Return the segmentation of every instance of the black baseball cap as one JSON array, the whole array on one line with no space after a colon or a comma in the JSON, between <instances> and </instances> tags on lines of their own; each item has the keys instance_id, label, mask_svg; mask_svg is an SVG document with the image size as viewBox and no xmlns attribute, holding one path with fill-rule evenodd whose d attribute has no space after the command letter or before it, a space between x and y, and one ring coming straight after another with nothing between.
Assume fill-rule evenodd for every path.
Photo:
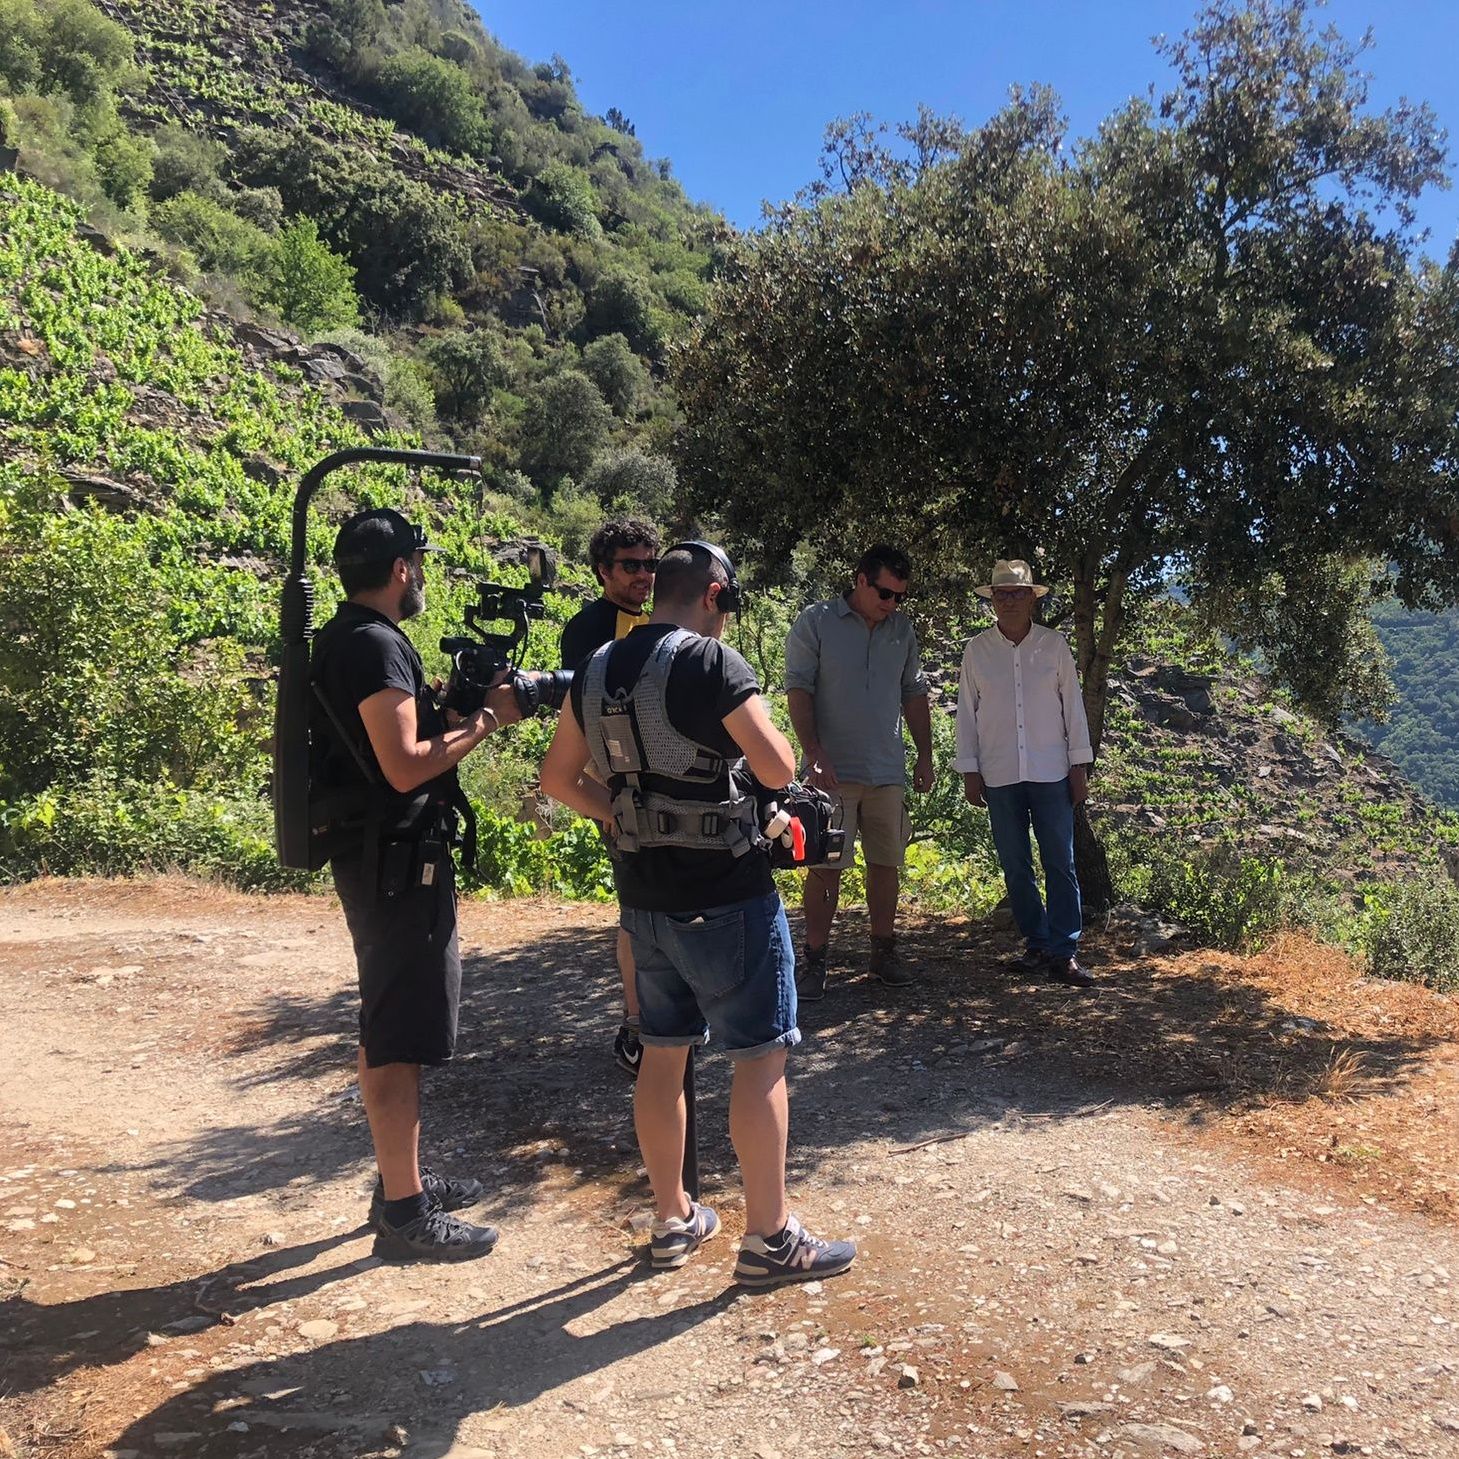
<instances>
[{"instance_id":1,"label":"black baseball cap","mask_svg":"<svg viewBox=\"0 0 1459 1459\"><path fill-rule=\"evenodd\" d=\"M333 558L336 566L355 566L410 557L417 552L432 552L441 550L428 542L424 529L409 522L403 515L389 508L377 508L361 512L350 518L341 526L334 545Z\"/></svg>"}]
</instances>

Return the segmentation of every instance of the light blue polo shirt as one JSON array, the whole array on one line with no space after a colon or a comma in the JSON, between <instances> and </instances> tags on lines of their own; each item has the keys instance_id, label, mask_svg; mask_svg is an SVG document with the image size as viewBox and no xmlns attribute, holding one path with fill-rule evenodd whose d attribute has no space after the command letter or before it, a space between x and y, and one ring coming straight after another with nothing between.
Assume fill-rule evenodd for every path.
<instances>
[{"instance_id":1,"label":"light blue polo shirt","mask_svg":"<svg viewBox=\"0 0 1459 1459\"><path fill-rule=\"evenodd\" d=\"M898 611L871 630L843 596L807 606L792 625L785 649L786 688L805 690L814 697L817 734L839 780L869 785L906 784L906 757L902 733L904 700L928 693L912 622Z\"/></svg>"}]
</instances>

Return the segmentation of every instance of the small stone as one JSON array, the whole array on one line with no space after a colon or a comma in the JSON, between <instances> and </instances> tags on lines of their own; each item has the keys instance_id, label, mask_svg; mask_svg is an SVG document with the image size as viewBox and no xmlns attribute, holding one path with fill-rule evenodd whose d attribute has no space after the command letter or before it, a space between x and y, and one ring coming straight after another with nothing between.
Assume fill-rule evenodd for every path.
<instances>
[{"instance_id":1,"label":"small stone","mask_svg":"<svg viewBox=\"0 0 1459 1459\"><path fill-rule=\"evenodd\" d=\"M1166 1240L1159 1243L1156 1247L1156 1253L1167 1256L1174 1255L1179 1251L1178 1244L1173 1240Z\"/></svg>"},{"instance_id":2,"label":"small stone","mask_svg":"<svg viewBox=\"0 0 1459 1459\"><path fill-rule=\"evenodd\" d=\"M1321 1396L1314 1393L1305 1396L1302 1400L1302 1407L1310 1411L1315 1412L1322 1411L1324 1405Z\"/></svg>"},{"instance_id":3,"label":"small stone","mask_svg":"<svg viewBox=\"0 0 1459 1459\"><path fill-rule=\"evenodd\" d=\"M1015 1392L1020 1391L1019 1385L1010 1373L1001 1370L995 1372L992 1379L992 1386L1002 1392Z\"/></svg>"},{"instance_id":4,"label":"small stone","mask_svg":"<svg viewBox=\"0 0 1459 1459\"><path fill-rule=\"evenodd\" d=\"M264 1233L261 1239L263 1245L269 1247L278 1247L283 1245L285 1238L281 1233L271 1231Z\"/></svg>"},{"instance_id":5,"label":"small stone","mask_svg":"<svg viewBox=\"0 0 1459 1459\"><path fill-rule=\"evenodd\" d=\"M247 1423L240 1420L230 1423L227 1427L227 1431L232 1432L245 1434L250 1432L250 1427Z\"/></svg>"},{"instance_id":6,"label":"small stone","mask_svg":"<svg viewBox=\"0 0 1459 1459\"><path fill-rule=\"evenodd\" d=\"M1224 1384L1217 1384L1208 1391L1207 1397L1218 1403L1226 1404L1234 1401L1234 1392L1230 1387Z\"/></svg>"},{"instance_id":7,"label":"small stone","mask_svg":"<svg viewBox=\"0 0 1459 1459\"><path fill-rule=\"evenodd\" d=\"M1166 1423L1129 1423L1120 1426L1116 1432L1121 1436L1143 1446L1164 1450L1172 1449L1180 1453L1201 1454L1206 1453L1206 1446L1203 1441L1187 1431Z\"/></svg>"},{"instance_id":8,"label":"small stone","mask_svg":"<svg viewBox=\"0 0 1459 1459\"><path fill-rule=\"evenodd\" d=\"M813 1296L823 1292L823 1283L820 1281L810 1281L803 1284L802 1290L807 1294Z\"/></svg>"},{"instance_id":9,"label":"small stone","mask_svg":"<svg viewBox=\"0 0 1459 1459\"><path fill-rule=\"evenodd\" d=\"M1238 1449L1243 1452L1249 1452L1261 1446L1262 1438L1254 1433L1238 1437L1237 1444Z\"/></svg>"},{"instance_id":10,"label":"small stone","mask_svg":"<svg viewBox=\"0 0 1459 1459\"><path fill-rule=\"evenodd\" d=\"M820 1367L832 1361L840 1355L840 1349L828 1347L822 1347L811 1354L811 1361L815 1366Z\"/></svg>"},{"instance_id":11,"label":"small stone","mask_svg":"<svg viewBox=\"0 0 1459 1459\"><path fill-rule=\"evenodd\" d=\"M1096 1355L1093 1351L1085 1351L1076 1354L1073 1360L1076 1365L1087 1365L1093 1362Z\"/></svg>"},{"instance_id":12,"label":"small stone","mask_svg":"<svg viewBox=\"0 0 1459 1459\"><path fill-rule=\"evenodd\" d=\"M55 1208L62 1210L73 1210L77 1209L77 1202L68 1198L57 1199L53 1204Z\"/></svg>"},{"instance_id":13,"label":"small stone","mask_svg":"<svg viewBox=\"0 0 1459 1459\"><path fill-rule=\"evenodd\" d=\"M902 1364L899 1371L898 1388L910 1388L919 1386L920 1382L919 1370L912 1364Z\"/></svg>"},{"instance_id":14,"label":"small stone","mask_svg":"<svg viewBox=\"0 0 1459 1459\"><path fill-rule=\"evenodd\" d=\"M300 1325L298 1329L299 1335L313 1342L322 1342L332 1340L338 1332L338 1323L327 1319L319 1319L305 1322Z\"/></svg>"},{"instance_id":15,"label":"small stone","mask_svg":"<svg viewBox=\"0 0 1459 1459\"><path fill-rule=\"evenodd\" d=\"M1151 1336L1148 1340L1150 1344L1160 1349L1167 1351L1177 1352L1190 1346L1190 1340L1177 1335L1158 1333Z\"/></svg>"},{"instance_id":16,"label":"small stone","mask_svg":"<svg viewBox=\"0 0 1459 1459\"><path fill-rule=\"evenodd\" d=\"M37 1222L29 1218L18 1218L8 1222L6 1230L12 1233L17 1233L34 1230Z\"/></svg>"},{"instance_id":17,"label":"small stone","mask_svg":"<svg viewBox=\"0 0 1459 1459\"><path fill-rule=\"evenodd\" d=\"M803 1331L792 1331L783 1338L783 1345L787 1352L798 1352L807 1350L809 1346L809 1338Z\"/></svg>"}]
</instances>

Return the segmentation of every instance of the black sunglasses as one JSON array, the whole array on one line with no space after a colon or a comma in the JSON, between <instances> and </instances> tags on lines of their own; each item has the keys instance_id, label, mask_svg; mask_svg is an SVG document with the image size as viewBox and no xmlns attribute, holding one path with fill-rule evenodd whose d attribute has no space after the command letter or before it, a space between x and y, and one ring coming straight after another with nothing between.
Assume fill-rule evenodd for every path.
<instances>
[{"instance_id":1,"label":"black sunglasses","mask_svg":"<svg viewBox=\"0 0 1459 1459\"><path fill-rule=\"evenodd\" d=\"M621 567L631 575L643 572L655 574L660 560L654 557L642 558L625 557L614 560L612 566Z\"/></svg>"},{"instance_id":2,"label":"black sunglasses","mask_svg":"<svg viewBox=\"0 0 1459 1459\"><path fill-rule=\"evenodd\" d=\"M896 591L877 585L873 585L881 601L892 601L899 605L910 596L909 590Z\"/></svg>"}]
</instances>

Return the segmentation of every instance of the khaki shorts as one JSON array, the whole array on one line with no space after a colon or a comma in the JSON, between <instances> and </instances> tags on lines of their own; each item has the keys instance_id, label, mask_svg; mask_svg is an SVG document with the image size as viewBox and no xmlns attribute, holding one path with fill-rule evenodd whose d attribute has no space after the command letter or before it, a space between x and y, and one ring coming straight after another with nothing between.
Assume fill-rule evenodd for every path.
<instances>
[{"instance_id":1,"label":"khaki shorts","mask_svg":"<svg viewBox=\"0 0 1459 1459\"><path fill-rule=\"evenodd\" d=\"M899 784L878 786L841 782L838 794L846 840L843 858L830 869L844 869L851 866L857 834L861 837L864 859L868 864L897 867L902 865L911 830L910 818L905 805L905 787Z\"/></svg>"}]
</instances>

